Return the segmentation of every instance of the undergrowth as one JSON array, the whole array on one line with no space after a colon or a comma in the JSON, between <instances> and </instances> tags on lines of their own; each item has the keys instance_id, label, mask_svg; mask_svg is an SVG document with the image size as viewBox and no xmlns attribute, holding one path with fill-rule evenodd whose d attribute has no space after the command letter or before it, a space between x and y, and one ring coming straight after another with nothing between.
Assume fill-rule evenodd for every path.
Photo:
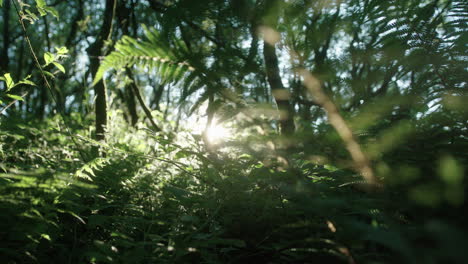
<instances>
[{"instance_id":1,"label":"undergrowth","mask_svg":"<svg viewBox=\"0 0 468 264\"><path fill-rule=\"evenodd\" d=\"M74 134L79 144L73 144L61 127L59 117L40 122L11 118L1 124L0 225L1 263L463 263L465 258L463 248L467 242L463 222L466 218L458 206L424 206L407 198L411 188L431 188L414 181L412 185L391 183L383 189L367 192L354 172L327 164L317 164L306 159L303 151L294 154L287 169L265 152L243 153L242 142L237 142L239 147L228 152L205 152L196 137L186 139L185 144L178 144L159 133L124 127L124 123L115 112L113 124L109 129L109 141L105 144L88 139L90 131L82 130L75 124L90 121L71 119ZM106 154L99 158L92 158L96 148Z\"/></svg>"}]
</instances>

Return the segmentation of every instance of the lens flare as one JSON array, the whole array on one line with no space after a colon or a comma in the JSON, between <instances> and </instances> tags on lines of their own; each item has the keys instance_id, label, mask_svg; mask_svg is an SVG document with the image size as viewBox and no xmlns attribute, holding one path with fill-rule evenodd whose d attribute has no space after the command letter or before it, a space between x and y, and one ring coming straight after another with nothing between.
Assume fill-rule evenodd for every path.
<instances>
[{"instance_id":1,"label":"lens flare","mask_svg":"<svg viewBox=\"0 0 468 264\"><path fill-rule=\"evenodd\" d=\"M206 131L206 136L207 140L211 143L216 143L214 144L221 142L227 138L231 135L230 130L220 124L216 124L216 122L214 122Z\"/></svg>"}]
</instances>

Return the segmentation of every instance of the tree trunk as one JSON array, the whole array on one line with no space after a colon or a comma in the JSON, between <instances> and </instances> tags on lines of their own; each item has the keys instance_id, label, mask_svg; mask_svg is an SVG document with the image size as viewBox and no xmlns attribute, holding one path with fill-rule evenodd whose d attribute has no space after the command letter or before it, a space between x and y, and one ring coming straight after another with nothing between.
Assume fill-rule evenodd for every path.
<instances>
[{"instance_id":1,"label":"tree trunk","mask_svg":"<svg viewBox=\"0 0 468 264\"><path fill-rule=\"evenodd\" d=\"M165 84L161 82L162 83L156 84L154 82L153 87L153 94L154 94L150 104L154 109L160 111L161 109L160 105L160 101L161 101L165 86Z\"/></svg>"},{"instance_id":2,"label":"tree trunk","mask_svg":"<svg viewBox=\"0 0 468 264\"><path fill-rule=\"evenodd\" d=\"M279 123L280 130L281 134L286 135L290 135L294 133L295 129L294 120L293 118L294 114L294 110L290 102L290 94L288 90L284 88L279 72L278 59L276 53L275 43L269 43L264 40L263 54L264 56L267 78L271 91L278 108L280 118Z\"/></svg>"},{"instance_id":3,"label":"tree trunk","mask_svg":"<svg viewBox=\"0 0 468 264\"><path fill-rule=\"evenodd\" d=\"M90 61L90 68L93 78L95 77L100 64L99 57L105 55L102 50L104 46L105 41L111 37L112 29L112 24L115 13L117 0L106 0L103 22L100 32L95 41L87 50ZM96 99L95 100L95 112L96 118L95 122L96 130L96 140L105 140L105 131L107 123L107 111L106 88L102 79L94 87Z\"/></svg>"},{"instance_id":4,"label":"tree trunk","mask_svg":"<svg viewBox=\"0 0 468 264\"><path fill-rule=\"evenodd\" d=\"M130 121L131 125L135 127L137 123L138 119L137 109L136 107L135 94L131 84L127 84L125 87L125 89L124 98L127 105L128 110L130 114Z\"/></svg>"},{"instance_id":5,"label":"tree trunk","mask_svg":"<svg viewBox=\"0 0 468 264\"><path fill-rule=\"evenodd\" d=\"M131 82L130 86L132 87L133 91L133 92L137 98L146 116L149 120L155 131L161 131L161 128L156 124L149 108L147 107L141 94L139 88L133 75L130 69L128 68L127 67L126 72L128 77L130 78Z\"/></svg>"},{"instance_id":6,"label":"tree trunk","mask_svg":"<svg viewBox=\"0 0 468 264\"><path fill-rule=\"evenodd\" d=\"M137 107L136 103L134 89L132 84L128 83L124 88L125 92L124 93L124 100L126 104L128 111L130 115L130 122L132 126L136 126L138 119ZM120 28L123 35L129 35L130 29L129 31L130 25L130 17L132 12L134 11L127 7L125 1L120 1L117 7L116 14L118 21L119 28ZM136 35L133 36L136 37Z\"/></svg>"},{"instance_id":7,"label":"tree trunk","mask_svg":"<svg viewBox=\"0 0 468 264\"><path fill-rule=\"evenodd\" d=\"M4 2L3 11L3 22L4 20L3 27L3 47L1 52L0 69L2 74L8 72L9 61L8 52L8 51L10 43L9 35L10 37L9 30L9 25L10 9L11 5L9 0Z\"/></svg>"}]
</instances>

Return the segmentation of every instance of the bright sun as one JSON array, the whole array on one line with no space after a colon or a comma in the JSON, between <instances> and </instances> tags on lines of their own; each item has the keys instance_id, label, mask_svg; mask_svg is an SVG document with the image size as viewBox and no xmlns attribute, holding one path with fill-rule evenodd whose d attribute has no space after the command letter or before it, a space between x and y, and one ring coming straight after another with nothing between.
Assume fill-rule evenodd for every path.
<instances>
[{"instance_id":1,"label":"bright sun","mask_svg":"<svg viewBox=\"0 0 468 264\"><path fill-rule=\"evenodd\" d=\"M218 123L218 119L214 118L210 127L206 131L205 137L209 142L213 144L217 144L227 139L232 135L232 131L226 127L222 124ZM192 131L192 133L198 134L202 134L205 132L206 124L206 119L202 118L199 115L194 117L190 117L187 121L186 125L188 129Z\"/></svg>"},{"instance_id":2,"label":"bright sun","mask_svg":"<svg viewBox=\"0 0 468 264\"><path fill-rule=\"evenodd\" d=\"M231 133L230 133L229 129L228 129L220 124L216 124L216 122L212 122L214 123L207 129L206 134L206 138L212 143L218 143L229 137Z\"/></svg>"}]
</instances>

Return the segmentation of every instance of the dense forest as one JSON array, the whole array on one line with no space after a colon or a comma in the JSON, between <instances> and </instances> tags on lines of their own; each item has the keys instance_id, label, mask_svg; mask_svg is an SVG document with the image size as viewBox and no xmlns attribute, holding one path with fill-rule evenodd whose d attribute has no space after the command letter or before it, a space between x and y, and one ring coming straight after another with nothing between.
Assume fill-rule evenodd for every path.
<instances>
[{"instance_id":1,"label":"dense forest","mask_svg":"<svg viewBox=\"0 0 468 264\"><path fill-rule=\"evenodd\" d=\"M468 207L466 167L468 163L468 2L459 0L26 0L0 0L0 263L415 263L468 263Z\"/></svg>"}]
</instances>

